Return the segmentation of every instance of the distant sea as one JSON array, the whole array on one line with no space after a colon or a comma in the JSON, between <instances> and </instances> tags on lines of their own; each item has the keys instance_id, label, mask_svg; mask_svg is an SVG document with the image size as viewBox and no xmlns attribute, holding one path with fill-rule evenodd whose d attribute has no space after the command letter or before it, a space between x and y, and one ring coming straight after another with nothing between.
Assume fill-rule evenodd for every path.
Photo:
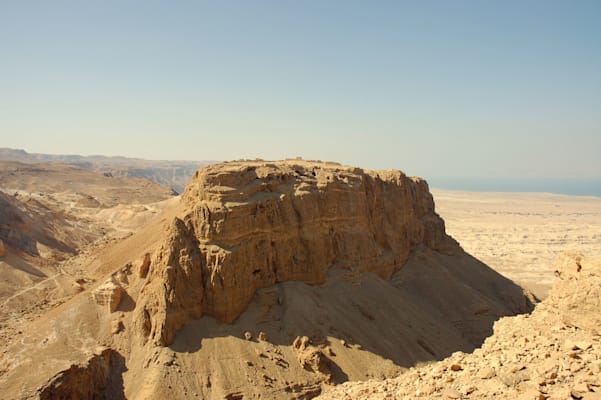
<instances>
[{"instance_id":1,"label":"distant sea","mask_svg":"<svg viewBox=\"0 0 601 400\"><path fill-rule=\"evenodd\" d=\"M502 178L429 178L427 180L431 188L454 190L498 192L541 192L558 194L601 197L601 179L545 179L523 178L516 179Z\"/></svg>"}]
</instances>

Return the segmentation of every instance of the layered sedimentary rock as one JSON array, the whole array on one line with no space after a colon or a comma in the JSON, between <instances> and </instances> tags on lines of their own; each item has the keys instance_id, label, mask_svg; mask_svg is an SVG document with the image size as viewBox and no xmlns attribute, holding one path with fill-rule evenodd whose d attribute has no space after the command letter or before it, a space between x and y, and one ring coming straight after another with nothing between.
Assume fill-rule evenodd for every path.
<instances>
[{"instance_id":1,"label":"layered sedimentary rock","mask_svg":"<svg viewBox=\"0 0 601 400\"><path fill-rule=\"evenodd\" d=\"M405 264L412 249L421 245L441 252L454 253L460 250L456 242L446 235L443 220L435 213L433 199L424 180L408 177L400 171L370 171L328 163L314 163L299 161L277 162L238 162L211 166L198 171L182 197L184 214L172 222L168 232L168 238L150 262L150 269L136 309L136 324L144 336L161 345L171 343L175 332L190 319L208 315L229 323L244 311L257 289L286 281L300 281L310 284L322 284L332 266L364 272L372 272L385 279L389 278Z\"/></svg>"}]
</instances>

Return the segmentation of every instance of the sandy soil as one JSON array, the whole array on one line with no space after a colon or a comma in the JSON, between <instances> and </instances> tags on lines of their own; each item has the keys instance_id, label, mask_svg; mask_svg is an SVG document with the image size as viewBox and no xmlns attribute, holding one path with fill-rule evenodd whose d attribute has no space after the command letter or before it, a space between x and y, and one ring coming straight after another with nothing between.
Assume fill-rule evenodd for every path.
<instances>
[{"instance_id":1,"label":"sandy soil","mask_svg":"<svg viewBox=\"0 0 601 400\"><path fill-rule=\"evenodd\" d=\"M591 255L601 254L601 198L559 195L540 193L494 193L453 191L432 189L438 212L446 222L447 231L459 242L466 251L504 275L530 289L540 298L544 298L555 279L551 266L554 260L558 255L567 250L572 250Z\"/></svg>"}]
</instances>

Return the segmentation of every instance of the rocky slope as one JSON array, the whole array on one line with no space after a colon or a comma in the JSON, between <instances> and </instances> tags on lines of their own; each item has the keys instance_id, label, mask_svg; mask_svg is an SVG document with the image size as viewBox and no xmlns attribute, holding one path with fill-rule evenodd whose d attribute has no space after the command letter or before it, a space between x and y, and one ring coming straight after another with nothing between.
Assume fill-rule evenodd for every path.
<instances>
[{"instance_id":1,"label":"rocky slope","mask_svg":"<svg viewBox=\"0 0 601 400\"><path fill-rule=\"evenodd\" d=\"M519 287L462 251L458 244L446 234L425 182L396 171L370 171L328 163L291 160L278 162L234 162L207 167L197 172L180 200L137 233L98 253L88 270L99 282L27 327L30 333L20 342L3 350L0 360L0 383L8 398L34 398L43 393L82 393L77 382L93 381L94 397L120 396L131 399L196 398L217 399L282 398L313 398L327 387L351 380L391 377L420 362L443 358L458 350L469 351L480 345L500 316L530 311L532 303ZM35 363L44 367L34 376L25 372ZM99 345L110 349L110 356L94 349ZM119 367L111 367L111 360L119 360Z\"/></svg>"},{"instance_id":2,"label":"rocky slope","mask_svg":"<svg viewBox=\"0 0 601 400\"><path fill-rule=\"evenodd\" d=\"M110 178L98 173L69 165L36 163L0 162L0 277L0 341L12 341L17 335L22 321L31 319L78 293L94 279L86 271L89 260L88 255L97 247L131 234L162 208L162 201L168 201L173 197L170 190L146 180L123 178Z\"/></svg>"},{"instance_id":3,"label":"rocky slope","mask_svg":"<svg viewBox=\"0 0 601 400\"><path fill-rule=\"evenodd\" d=\"M533 313L500 319L494 326L494 335L486 339L482 347L470 354L458 352L443 361L419 368L415 368L395 379L357 383L346 383L327 392L319 399L407 399L422 398L473 399L601 399L601 259L590 259L574 253L566 253L557 260L555 270L560 279L551 291L549 297L539 304Z\"/></svg>"},{"instance_id":4,"label":"rocky slope","mask_svg":"<svg viewBox=\"0 0 601 400\"><path fill-rule=\"evenodd\" d=\"M178 161L150 160L122 157L110 157L98 155L92 156L68 155L60 155L29 153L23 150L4 148L0 148L0 161L11 161L31 164L36 163L53 163L68 164L83 169L98 172L108 177L123 178L144 178L181 193L196 170L201 167L216 162L214 161Z\"/></svg>"}]
</instances>

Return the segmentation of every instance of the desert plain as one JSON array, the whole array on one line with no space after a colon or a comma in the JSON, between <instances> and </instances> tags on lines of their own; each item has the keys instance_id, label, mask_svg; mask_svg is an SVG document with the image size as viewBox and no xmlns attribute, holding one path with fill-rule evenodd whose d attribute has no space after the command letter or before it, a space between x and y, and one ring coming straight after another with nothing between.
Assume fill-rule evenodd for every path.
<instances>
[{"instance_id":1,"label":"desert plain","mask_svg":"<svg viewBox=\"0 0 601 400\"><path fill-rule=\"evenodd\" d=\"M601 254L601 198L544 193L491 192L473 192L444 190L432 188L437 211L446 222L447 232L457 240L465 250L497 271L532 291L540 298L544 298L557 278L552 267L554 261L563 251L574 251L590 255Z\"/></svg>"}]
</instances>

